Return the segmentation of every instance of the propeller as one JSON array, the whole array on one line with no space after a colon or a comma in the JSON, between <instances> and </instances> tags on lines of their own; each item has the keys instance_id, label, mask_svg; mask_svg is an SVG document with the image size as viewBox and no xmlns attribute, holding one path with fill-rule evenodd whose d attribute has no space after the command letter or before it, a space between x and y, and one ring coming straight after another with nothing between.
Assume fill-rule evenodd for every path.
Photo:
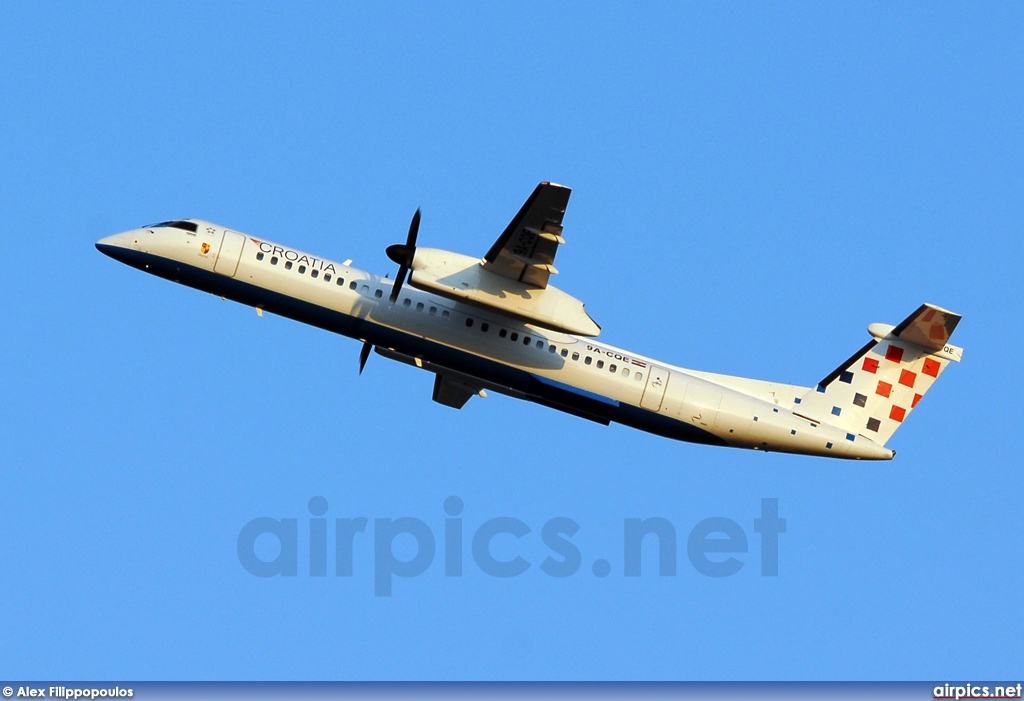
<instances>
[{"instance_id":1,"label":"propeller","mask_svg":"<svg viewBox=\"0 0 1024 701\"><path fill-rule=\"evenodd\" d=\"M399 265L399 271L389 298L390 302L395 303L398 297L414 258L416 241L420 222L421 213L419 207L412 217L406 243L391 245L386 250L387 257Z\"/></svg>"},{"instance_id":2,"label":"propeller","mask_svg":"<svg viewBox=\"0 0 1024 701\"><path fill-rule=\"evenodd\" d=\"M393 303L397 301L401 288L405 281L412 264L415 254L415 248L421 216L419 207L413 215L405 244L396 244L388 247L385 252L389 258L399 265L399 271L388 299ZM359 373L362 373L372 349L372 344L365 341L360 351L359 362Z\"/></svg>"},{"instance_id":3,"label":"propeller","mask_svg":"<svg viewBox=\"0 0 1024 701\"><path fill-rule=\"evenodd\" d=\"M362 347L360 352L359 361L359 374L362 373L370 353L372 346L369 342L365 342Z\"/></svg>"}]
</instances>

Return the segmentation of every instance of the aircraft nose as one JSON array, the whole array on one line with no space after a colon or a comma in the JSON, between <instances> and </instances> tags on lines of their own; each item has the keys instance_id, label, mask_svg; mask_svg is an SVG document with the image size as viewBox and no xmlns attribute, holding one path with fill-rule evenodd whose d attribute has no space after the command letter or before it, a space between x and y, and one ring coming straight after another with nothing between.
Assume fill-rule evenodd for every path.
<instances>
[{"instance_id":1,"label":"aircraft nose","mask_svg":"<svg viewBox=\"0 0 1024 701\"><path fill-rule=\"evenodd\" d=\"M138 236L139 230L131 230L105 237L96 242L95 247L102 253L118 261L128 263L138 248Z\"/></svg>"},{"instance_id":2,"label":"aircraft nose","mask_svg":"<svg viewBox=\"0 0 1024 701\"><path fill-rule=\"evenodd\" d=\"M135 240L135 231L127 231L102 238L96 242L95 246L101 253L117 259L121 253L131 248Z\"/></svg>"}]
</instances>

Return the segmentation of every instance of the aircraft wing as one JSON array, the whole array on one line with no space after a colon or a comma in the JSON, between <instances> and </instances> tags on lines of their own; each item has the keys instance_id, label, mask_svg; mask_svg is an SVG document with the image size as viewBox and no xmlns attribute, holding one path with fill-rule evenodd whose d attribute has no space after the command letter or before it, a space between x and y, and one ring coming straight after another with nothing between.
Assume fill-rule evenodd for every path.
<instances>
[{"instance_id":1,"label":"aircraft wing","mask_svg":"<svg viewBox=\"0 0 1024 701\"><path fill-rule=\"evenodd\" d=\"M563 243L562 221L571 190L560 185L542 181L537 187L483 259L417 245L410 269L409 283L414 287L484 308L493 309L547 329L591 337L600 335L600 328L586 312L582 302L549 283L549 276L557 273L553 263L559 245Z\"/></svg>"},{"instance_id":2,"label":"aircraft wing","mask_svg":"<svg viewBox=\"0 0 1024 701\"><path fill-rule=\"evenodd\" d=\"M485 256L482 265L485 270L536 288L546 288L550 274L558 274L553 264L559 245L565 242L562 236L562 220L572 189L554 183L542 182L537 187Z\"/></svg>"}]
</instances>

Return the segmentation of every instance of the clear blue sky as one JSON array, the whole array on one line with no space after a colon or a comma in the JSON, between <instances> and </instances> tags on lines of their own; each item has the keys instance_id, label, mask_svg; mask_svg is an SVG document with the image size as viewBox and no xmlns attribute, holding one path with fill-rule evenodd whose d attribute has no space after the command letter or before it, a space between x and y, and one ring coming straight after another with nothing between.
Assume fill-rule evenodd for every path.
<instances>
[{"instance_id":1,"label":"clear blue sky","mask_svg":"<svg viewBox=\"0 0 1024 701\"><path fill-rule=\"evenodd\" d=\"M0 676L73 679L563 679L887 679L1021 677L1024 486L1020 440L1024 155L1024 6L1015 3L725 4L582 7L558 3L318 4L4 3L0 8L0 210L6 255L0 365ZM857 463L709 448L600 425L499 396L472 400L461 413L430 402L431 375L375 357L358 377L358 343L144 275L100 255L92 245L101 236L168 218L194 216L382 273L394 270L383 249L403 239L413 210L423 207L422 244L482 255L541 179L572 186L557 284L585 301L608 342L679 365L811 385L865 342L868 322L896 323L926 300L965 315L953 340L966 349L890 443L900 454L892 463ZM438 555L423 576L395 580L392 597L374 597L374 518L421 518L438 538ZM235 554L239 531L258 516L298 519L299 575L265 579L246 573ZM371 524L356 545L351 578L309 576L307 501L325 497L328 518L367 517ZM751 546L734 577L706 578L687 560L687 534L711 516L739 523ZM678 531L678 573L659 578L654 543L645 546L642 577L624 576L623 520L658 516ZM524 556L533 566L518 578L493 579L472 563L469 538L483 521L517 517L533 530L517 544L507 535L493 543L497 557ZM561 580L541 572L543 523L559 515L579 523L580 571ZM776 498L788 529L779 539L779 576L761 577L755 522L762 498ZM464 576L443 576L444 499L454 494L464 501ZM402 536L394 552L411 557L412 536ZM599 557L612 563L607 578L591 573Z\"/></svg>"}]
</instances>

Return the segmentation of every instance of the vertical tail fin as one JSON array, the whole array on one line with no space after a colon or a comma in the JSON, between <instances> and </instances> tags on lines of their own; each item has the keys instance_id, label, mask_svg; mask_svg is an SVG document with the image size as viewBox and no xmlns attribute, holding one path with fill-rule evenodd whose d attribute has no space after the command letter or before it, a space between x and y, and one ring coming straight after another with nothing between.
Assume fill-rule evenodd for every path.
<instances>
[{"instance_id":1,"label":"vertical tail fin","mask_svg":"<svg viewBox=\"0 0 1024 701\"><path fill-rule=\"evenodd\" d=\"M835 425L884 445L902 424L950 362L962 360L963 349L952 345L948 342L961 317L953 313L930 304L924 304L899 325L871 324L868 329L874 339L823 379L816 388L800 399L795 411L814 420Z\"/></svg>"}]
</instances>

